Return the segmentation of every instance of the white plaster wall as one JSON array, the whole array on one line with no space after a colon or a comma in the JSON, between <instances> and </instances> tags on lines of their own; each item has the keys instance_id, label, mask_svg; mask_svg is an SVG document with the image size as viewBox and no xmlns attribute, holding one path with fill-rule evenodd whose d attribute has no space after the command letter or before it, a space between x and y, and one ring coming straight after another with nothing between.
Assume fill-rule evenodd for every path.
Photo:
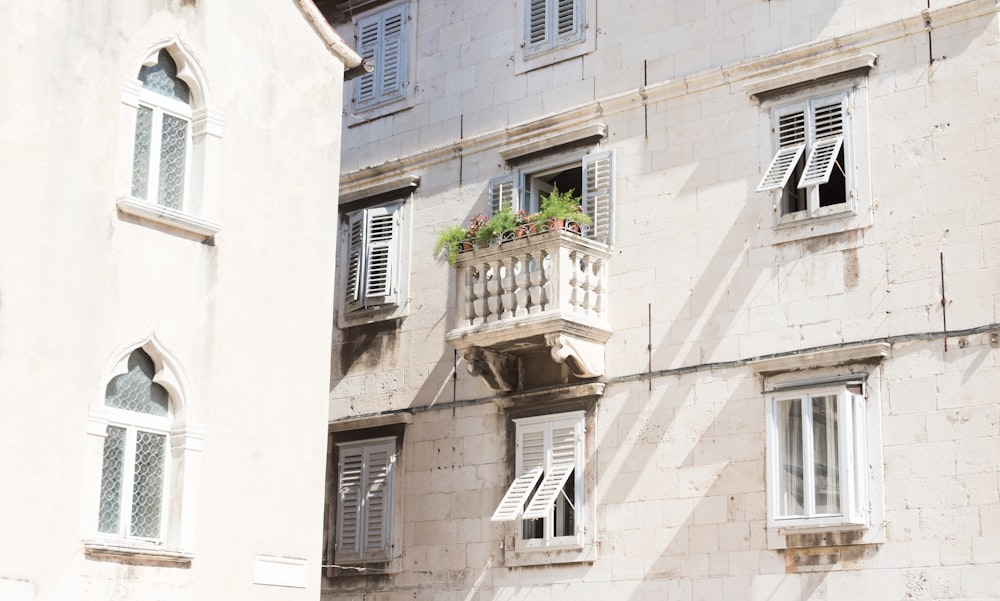
<instances>
[{"instance_id":1,"label":"white plaster wall","mask_svg":"<svg viewBox=\"0 0 1000 601\"><path fill-rule=\"evenodd\" d=\"M0 63L6 91L0 99L0 180L5 181L0 223L0 417L6 432L0 439L0 479L5 496L0 506L0 529L9 543L0 553L0 577L30 582L36 599L308 599L318 595L333 276L340 127L339 119L343 64L326 48L295 3L172 1L82 2L10 2L0 9L4 51ZM135 566L84 559L81 541L91 536L96 516L84 511L97 486L85 480L88 406L103 402L102 372L116 349L153 331L175 353L192 387L193 420L206 427L197 507L196 556L190 569ZM153 45L179 35L205 71L214 107L224 112L219 194L208 198L208 215L224 227L212 245L118 216L113 179L120 151L115 145L123 81L136 76L139 63ZM311 573L303 589L252 585L255 554L304 558Z\"/></svg>"}]
</instances>

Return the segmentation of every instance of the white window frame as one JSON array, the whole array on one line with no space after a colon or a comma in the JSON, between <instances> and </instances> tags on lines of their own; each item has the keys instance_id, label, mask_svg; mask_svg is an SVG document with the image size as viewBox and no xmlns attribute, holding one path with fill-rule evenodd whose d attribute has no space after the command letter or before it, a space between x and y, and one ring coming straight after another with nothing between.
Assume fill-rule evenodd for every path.
<instances>
[{"instance_id":1,"label":"white window frame","mask_svg":"<svg viewBox=\"0 0 1000 601\"><path fill-rule=\"evenodd\" d=\"M111 559L125 557L140 563L149 561L156 565L191 565L197 529L196 508L198 504L202 453L204 445L205 429L200 417L199 407L188 380L176 356L168 349L154 332L121 347L113 353L101 379L99 392L95 391L95 400L90 406L88 425L87 493L85 499L84 515L88 516L87 534L83 542L86 555ZM167 434L160 536L156 539L132 537L127 533L128 515L123 506L119 519L119 531L115 533L99 532L99 525L104 446L109 426L127 427L126 439L133 439L137 430ZM166 389L169 401L169 415L163 419L105 405L107 385L115 376L128 373L128 359L136 349L141 349L153 360L154 370L152 381ZM130 503L131 469L127 453L122 498L124 503Z\"/></svg>"},{"instance_id":2,"label":"white window frame","mask_svg":"<svg viewBox=\"0 0 1000 601\"><path fill-rule=\"evenodd\" d=\"M413 43L411 17L408 3L398 4L360 17L354 22L356 46L363 59L375 65L373 71L353 79L351 103L355 112L376 110L376 114L366 115L373 117L380 116L385 113L376 109L390 104L394 110L397 104L405 104L412 99L410 77L412 70L410 49Z\"/></svg>"},{"instance_id":3,"label":"white window frame","mask_svg":"<svg viewBox=\"0 0 1000 601\"><path fill-rule=\"evenodd\" d=\"M577 57L596 50L596 36L590 33L596 27L596 0L521 0L520 4L516 11L518 28L522 33L522 51L515 54L515 73L519 74ZM570 18L572 25L569 29L560 33L558 26L560 9ZM541 38L532 36L532 25L534 21L535 31L542 34Z\"/></svg>"},{"instance_id":4,"label":"white window frame","mask_svg":"<svg viewBox=\"0 0 1000 601\"><path fill-rule=\"evenodd\" d=\"M504 207L533 214L539 210L542 196L551 190L551 186L544 181L544 177L579 166L582 176L582 189L573 191L582 197L582 209L591 217L592 225L583 227L583 236L609 244L613 242L614 227L615 175L615 154L613 149L583 155L563 156L542 161L491 179L488 186L488 213L490 217Z\"/></svg>"},{"instance_id":5,"label":"white window frame","mask_svg":"<svg viewBox=\"0 0 1000 601\"><path fill-rule=\"evenodd\" d=\"M178 37L151 48L144 58L123 82L115 174L116 204L121 214L138 219L140 223L150 224L205 238L215 236L223 227L209 218L210 209L218 196L223 114L213 107L203 70L191 51ZM154 144L158 148L163 113L188 120L183 204L180 210L158 204L156 197L159 153L154 151ZM145 90L137 75L141 67L155 65L160 50L167 50L177 67L177 78L187 84L190 94L188 104ZM154 109L149 171L157 177L150 177L148 198L137 198L132 193L132 178L135 155L135 135L138 112L140 105Z\"/></svg>"},{"instance_id":6,"label":"white window frame","mask_svg":"<svg viewBox=\"0 0 1000 601\"><path fill-rule=\"evenodd\" d=\"M390 561L393 556L395 499L396 436L338 443L336 532L335 537L334 557L337 564L358 564ZM345 481L345 468L349 461L357 461L357 475L352 474L352 479ZM346 526L351 524L355 526L353 538L344 530ZM351 493L357 495L356 505L346 502ZM373 456L385 455L385 462L374 463ZM379 474L372 473L373 465L375 470L384 467L384 471Z\"/></svg>"},{"instance_id":7,"label":"white window frame","mask_svg":"<svg viewBox=\"0 0 1000 601\"><path fill-rule=\"evenodd\" d=\"M586 483L585 464L585 414L582 410L558 414L515 419L515 476L491 518L494 522L513 522L515 526L515 547L517 551L538 551L564 548L579 549L585 545L586 518L588 511L585 490ZM574 509L574 533L557 537L553 534L556 505L561 502L569 503ZM524 538L524 522L529 519L543 519L543 536L539 538ZM567 446L564 441L561 451L553 436L557 430L572 431L572 457L565 457ZM541 448L536 444L533 458L525 460L526 436L541 437ZM563 488L569 477L574 479L574 499L560 499L561 494L564 498ZM543 457L536 456L539 450L543 453Z\"/></svg>"},{"instance_id":8,"label":"white window frame","mask_svg":"<svg viewBox=\"0 0 1000 601\"><path fill-rule=\"evenodd\" d=\"M347 212L343 216L340 236L342 241L340 269L341 275L342 325L355 325L360 322L387 319L401 315L405 308L408 275L405 270L404 259L406 255L405 200L396 200ZM372 266L382 265L371 260L376 253L385 259L385 287L379 290L370 289L369 284L375 271ZM391 219L391 240L370 240L373 224L376 219Z\"/></svg>"},{"instance_id":9,"label":"white window frame","mask_svg":"<svg viewBox=\"0 0 1000 601\"><path fill-rule=\"evenodd\" d=\"M825 386L776 391L769 394L767 401L767 489L769 526L776 528L794 528L801 527L826 529L843 527L864 528L868 526L869 510L868 491L867 428L867 411L863 394L852 392L847 383L834 386ZM840 512L836 514L820 514L815 509L816 475L820 470L814 461L812 440L814 412L805 410L814 398L835 397L837 410L837 470L839 486L838 492ZM803 468L807 468L811 465L814 469L803 469L803 499L804 510L801 515L781 515L782 475L787 469L780 452L785 433L780 431L778 404L787 402L800 402L801 431L798 437L803 446L800 450ZM863 388L863 382L851 384Z\"/></svg>"}]
</instances>

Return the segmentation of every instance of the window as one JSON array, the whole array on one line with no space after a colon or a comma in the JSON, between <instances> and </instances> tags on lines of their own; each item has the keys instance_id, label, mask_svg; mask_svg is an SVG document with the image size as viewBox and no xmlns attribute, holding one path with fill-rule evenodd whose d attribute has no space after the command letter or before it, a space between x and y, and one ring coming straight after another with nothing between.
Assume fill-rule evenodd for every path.
<instances>
[{"instance_id":1,"label":"window","mask_svg":"<svg viewBox=\"0 0 1000 601\"><path fill-rule=\"evenodd\" d=\"M362 58L374 64L374 71L354 79L354 101L356 109L363 109L405 98L408 87L407 51L409 43L408 22L408 4L403 4L357 20L357 45Z\"/></svg>"},{"instance_id":2,"label":"window","mask_svg":"<svg viewBox=\"0 0 1000 601\"><path fill-rule=\"evenodd\" d=\"M169 479L167 456L169 447L170 409L169 396L162 386L153 382L154 366L152 359L140 348L129 356L127 373L116 376L107 385L105 405L108 409L108 423L103 447L98 522L98 533L161 543L164 537L165 510Z\"/></svg>"},{"instance_id":3,"label":"window","mask_svg":"<svg viewBox=\"0 0 1000 601\"><path fill-rule=\"evenodd\" d=\"M489 186L489 203L490 215L506 207L531 213L537 212L544 197L555 187L562 191L573 190L582 197L582 209L591 217L592 225L584 228L584 235L593 239L610 243L613 236L614 166L614 151L605 151L584 156L575 160L557 159L534 165L524 171L518 171L492 179Z\"/></svg>"},{"instance_id":4,"label":"window","mask_svg":"<svg viewBox=\"0 0 1000 601\"><path fill-rule=\"evenodd\" d=\"M402 201L364 209L348 213L346 217L346 231L347 247L345 273L345 305L347 314L363 311L396 306L399 297L400 267L400 250Z\"/></svg>"},{"instance_id":5,"label":"window","mask_svg":"<svg viewBox=\"0 0 1000 601\"><path fill-rule=\"evenodd\" d=\"M868 524L868 483L865 397L861 380L831 386L774 392L769 396L767 404L767 457L769 522L772 527L820 527L852 525L862 527Z\"/></svg>"},{"instance_id":6,"label":"window","mask_svg":"<svg viewBox=\"0 0 1000 601\"><path fill-rule=\"evenodd\" d=\"M525 32L524 45L525 55L529 56L581 41L584 37L586 24L584 6L584 0L525 0Z\"/></svg>"},{"instance_id":7,"label":"window","mask_svg":"<svg viewBox=\"0 0 1000 601\"><path fill-rule=\"evenodd\" d=\"M177 77L177 66L167 50L160 49L155 65L141 67L138 80L142 83L136 120L131 192L133 197L181 211L184 205L190 138L191 109L189 87Z\"/></svg>"},{"instance_id":8,"label":"window","mask_svg":"<svg viewBox=\"0 0 1000 601\"><path fill-rule=\"evenodd\" d=\"M584 411L552 415L515 419L515 477L492 517L492 521L519 521L517 545L525 549L583 545L584 467Z\"/></svg>"},{"instance_id":9,"label":"window","mask_svg":"<svg viewBox=\"0 0 1000 601\"><path fill-rule=\"evenodd\" d=\"M854 210L855 182L851 127L851 96L848 91L812 98L776 107L771 112L776 151L756 191L773 191L780 194L780 214L783 221L820 217Z\"/></svg>"},{"instance_id":10,"label":"window","mask_svg":"<svg viewBox=\"0 0 1000 601\"><path fill-rule=\"evenodd\" d=\"M396 459L396 437L388 437L354 442L337 444L339 456L336 524L335 561L339 563L382 562L391 559L393 521L394 467Z\"/></svg>"},{"instance_id":11,"label":"window","mask_svg":"<svg viewBox=\"0 0 1000 601\"><path fill-rule=\"evenodd\" d=\"M217 189L221 149L222 113L210 107L202 70L185 46L175 39L151 51L139 68L123 85L116 187L120 190L117 205L121 213L202 236L214 236L222 227L205 218L209 191Z\"/></svg>"}]
</instances>

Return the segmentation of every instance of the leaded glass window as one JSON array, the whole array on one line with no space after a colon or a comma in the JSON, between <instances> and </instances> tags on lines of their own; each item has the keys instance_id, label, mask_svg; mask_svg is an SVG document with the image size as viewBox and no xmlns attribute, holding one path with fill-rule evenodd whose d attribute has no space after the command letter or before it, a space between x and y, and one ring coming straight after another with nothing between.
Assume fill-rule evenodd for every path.
<instances>
[{"instance_id":1,"label":"leaded glass window","mask_svg":"<svg viewBox=\"0 0 1000 601\"><path fill-rule=\"evenodd\" d=\"M158 541L162 538L164 505L167 486L167 460L169 421L169 396L166 390L154 381L155 365L151 357L140 348L129 356L127 372L112 379L107 386L105 400L110 416L104 442L98 522L98 531L105 534Z\"/></svg>"},{"instance_id":2,"label":"leaded glass window","mask_svg":"<svg viewBox=\"0 0 1000 601\"><path fill-rule=\"evenodd\" d=\"M190 146L191 96L189 88L185 82L177 77L177 66L168 51L160 50L156 63L141 67L138 79L143 84L137 113L133 160L131 193L134 197L177 210L183 210L188 159Z\"/></svg>"}]
</instances>

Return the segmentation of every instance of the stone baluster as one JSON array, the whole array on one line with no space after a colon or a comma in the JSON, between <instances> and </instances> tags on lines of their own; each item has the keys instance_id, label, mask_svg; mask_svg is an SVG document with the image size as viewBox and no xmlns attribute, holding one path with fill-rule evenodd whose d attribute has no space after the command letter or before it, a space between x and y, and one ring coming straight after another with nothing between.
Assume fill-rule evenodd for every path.
<instances>
[{"instance_id":1,"label":"stone baluster","mask_svg":"<svg viewBox=\"0 0 1000 601\"><path fill-rule=\"evenodd\" d=\"M530 253L527 252L515 258L516 272L513 278L515 286L514 298L516 306L515 305L514 317L521 317L526 316L528 312L529 296L529 291L531 283L529 271L530 259Z\"/></svg>"},{"instance_id":2,"label":"stone baluster","mask_svg":"<svg viewBox=\"0 0 1000 601\"><path fill-rule=\"evenodd\" d=\"M500 272L501 278L500 283L501 313L500 318L506 320L511 320L514 316L514 312L516 308L515 293L516 288L515 281L515 269L516 259L512 254L501 259L499 263L501 265Z\"/></svg>"},{"instance_id":3,"label":"stone baluster","mask_svg":"<svg viewBox=\"0 0 1000 601\"><path fill-rule=\"evenodd\" d=\"M500 281L501 275L500 271L501 265L500 261L495 260L486 263L486 284L485 288L486 292L486 303L487 311L485 317L485 322L494 322L500 319L500 314L502 307L500 296L501 285Z\"/></svg>"}]
</instances>

